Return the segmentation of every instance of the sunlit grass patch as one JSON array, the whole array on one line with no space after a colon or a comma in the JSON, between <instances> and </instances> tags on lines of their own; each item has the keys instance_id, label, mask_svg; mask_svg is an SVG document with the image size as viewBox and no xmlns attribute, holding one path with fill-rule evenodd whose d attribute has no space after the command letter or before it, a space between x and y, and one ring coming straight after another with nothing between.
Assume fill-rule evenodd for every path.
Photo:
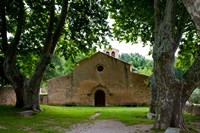
<instances>
[{"instance_id":1,"label":"sunlit grass patch","mask_svg":"<svg viewBox=\"0 0 200 133\"><path fill-rule=\"evenodd\" d=\"M0 132L3 133L12 133L10 132L19 133L31 132L52 133L63 133L68 128L72 125L78 123L88 122L93 121L90 119L92 114L96 114L94 113L99 112L102 114L96 118L99 119L110 119L122 121L124 123L128 125L139 124L151 124L155 121L153 120L148 120L146 117L147 113L149 109L148 107L93 107L77 106L73 107L55 106L43 106L45 105L41 106L43 110L43 112L35 113L37 114L32 116L26 117L20 117L19 112L23 110L17 109L11 106L0 106ZM188 114L186 114L186 120L189 121L195 121L197 118Z\"/></svg>"},{"instance_id":2,"label":"sunlit grass patch","mask_svg":"<svg viewBox=\"0 0 200 133\"><path fill-rule=\"evenodd\" d=\"M107 107L105 108L99 108L98 111L103 113L102 114L99 118L106 119L113 119L121 121L124 123L129 124L127 125L138 124L150 124L154 122L154 120L148 120L146 117L147 113L149 109L148 107Z\"/></svg>"}]
</instances>

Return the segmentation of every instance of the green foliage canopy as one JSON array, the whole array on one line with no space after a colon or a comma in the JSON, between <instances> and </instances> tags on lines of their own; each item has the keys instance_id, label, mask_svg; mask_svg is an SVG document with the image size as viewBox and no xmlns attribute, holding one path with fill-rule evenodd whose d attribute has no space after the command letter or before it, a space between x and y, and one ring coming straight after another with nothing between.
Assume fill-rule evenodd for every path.
<instances>
[{"instance_id":1,"label":"green foliage canopy","mask_svg":"<svg viewBox=\"0 0 200 133\"><path fill-rule=\"evenodd\" d=\"M115 36L119 41L125 40L127 42L133 42L133 43L137 42L139 37L144 43L148 43L146 42L149 41L153 42L153 34L154 20L153 16L154 12L153 4L153 0L132 0L134 1L126 0L111 0L113 1L109 1L110 17L116 21L113 25L113 29L112 29Z\"/></svg>"},{"instance_id":2,"label":"green foliage canopy","mask_svg":"<svg viewBox=\"0 0 200 133\"><path fill-rule=\"evenodd\" d=\"M85 53L93 51L97 48L108 44L105 36L111 36L110 29L107 22L108 14L108 10L106 4L104 0L96 0L91 2L91 0L74 0L70 1L68 9L68 14L62 36L58 43L56 50L56 55L63 56L67 59L71 58L74 59L80 53ZM44 45L45 37L47 36L47 32L48 23L50 16L49 10L51 5L50 2L52 1L44 1L24 0L23 2L25 6L23 6L19 10L18 5L19 3L13 0L5 0L6 9L7 33L9 33L8 40L9 44L14 38L14 34L16 33L18 24L18 16L16 16L16 12L24 11L24 16L20 23L23 27L23 31L20 37L20 43L17 49L17 65L22 73L28 77L30 77L34 71L40 54ZM56 25L56 21L58 20L58 15L61 9L61 0L55 0L55 13L53 27L51 28L55 29ZM0 45L0 53L2 53L3 49L2 45ZM0 38L0 42L3 43L1 36Z\"/></svg>"},{"instance_id":3,"label":"green foliage canopy","mask_svg":"<svg viewBox=\"0 0 200 133\"><path fill-rule=\"evenodd\" d=\"M128 53L123 53L120 55L120 59L128 63L132 64L132 71L138 71L140 73L147 74L145 75L150 75L152 73L153 65L153 61L151 60L146 59L145 57L137 53L133 53L127 54Z\"/></svg>"},{"instance_id":4,"label":"green foliage canopy","mask_svg":"<svg viewBox=\"0 0 200 133\"><path fill-rule=\"evenodd\" d=\"M111 0L113 1L108 1L109 5L110 17L115 20L114 21L113 27L112 32L113 30L114 35L119 41L123 41L124 40L127 42L135 43L138 41L142 41L144 45L149 43L150 41L150 45L153 46L154 44L154 24L155 26L154 17L154 0L132 0L134 1L126 0ZM183 14L187 13L185 8L181 0L178 0L176 14L176 21L174 27L174 38L179 38L180 35L180 39L176 39L178 44L179 44L179 49L177 62L176 67L180 68L185 70L188 69L193 62L196 57L199 53L200 49L199 48L199 40L200 36L197 32L190 18L184 18L185 15ZM164 1L160 3L161 7L165 5ZM162 14L165 12L161 11L159 12ZM185 22L184 19L188 19ZM184 30L180 30L183 28L184 26ZM183 32L183 36L182 35Z\"/></svg>"},{"instance_id":5,"label":"green foliage canopy","mask_svg":"<svg viewBox=\"0 0 200 133\"><path fill-rule=\"evenodd\" d=\"M58 55L54 55L51 62L48 67L46 71L44 76L43 81L45 81L49 79L57 76L61 76L72 73L74 66L77 62L86 57L87 54L83 53L79 53L73 60L70 58L66 60L63 56L61 57ZM93 53L89 53L89 55L91 54Z\"/></svg>"}]
</instances>

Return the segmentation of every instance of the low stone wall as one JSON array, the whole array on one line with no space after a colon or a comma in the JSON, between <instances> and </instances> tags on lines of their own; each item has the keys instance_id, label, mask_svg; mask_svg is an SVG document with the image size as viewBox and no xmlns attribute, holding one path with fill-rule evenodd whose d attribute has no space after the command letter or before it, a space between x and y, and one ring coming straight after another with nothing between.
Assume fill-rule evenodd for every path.
<instances>
[{"instance_id":1,"label":"low stone wall","mask_svg":"<svg viewBox=\"0 0 200 133\"><path fill-rule=\"evenodd\" d=\"M16 102L16 96L14 90L13 91L12 87L0 87L0 105L14 105Z\"/></svg>"},{"instance_id":2,"label":"low stone wall","mask_svg":"<svg viewBox=\"0 0 200 133\"><path fill-rule=\"evenodd\" d=\"M187 103L185 106L185 111L191 114L200 116L200 105L198 104L199 105L189 104Z\"/></svg>"},{"instance_id":3,"label":"low stone wall","mask_svg":"<svg viewBox=\"0 0 200 133\"><path fill-rule=\"evenodd\" d=\"M15 105L16 101L16 96L14 90L13 91L12 87L0 87L0 105ZM48 103L48 94L40 94L40 103L43 104L47 105Z\"/></svg>"}]
</instances>

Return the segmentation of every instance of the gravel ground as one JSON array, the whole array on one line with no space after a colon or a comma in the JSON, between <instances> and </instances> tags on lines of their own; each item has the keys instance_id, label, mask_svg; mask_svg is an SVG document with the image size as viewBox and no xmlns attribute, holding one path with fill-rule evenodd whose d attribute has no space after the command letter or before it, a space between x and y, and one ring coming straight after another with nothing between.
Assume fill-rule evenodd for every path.
<instances>
[{"instance_id":1,"label":"gravel ground","mask_svg":"<svg viewBox=\"0 0 200 133\"><path fill-rule=\"evenodd\" d=\"M119 121L111 120L96 120L90 123L77 124L72 126L71 129L67 130L66 133L148 133L152 132L149 130L154 126L151 124L142 124L138 125L128 126Z\"/></svg>"}]
</instances>

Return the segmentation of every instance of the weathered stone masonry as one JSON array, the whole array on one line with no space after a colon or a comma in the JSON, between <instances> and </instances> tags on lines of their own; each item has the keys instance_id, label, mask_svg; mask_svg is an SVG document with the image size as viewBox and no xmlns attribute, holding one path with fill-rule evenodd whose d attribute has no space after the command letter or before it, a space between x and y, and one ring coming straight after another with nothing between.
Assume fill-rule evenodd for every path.
<instances>
[{"instance_id":1,"label":"weathered stone masonry","mask_svg":"<svg viewBox=\"0 0 200 133\"><path fill-rule=\"evenodd\" d=\"M0 105L14 105L16 101L16 96L14 91L12 87L0 87Z\"/></svg>"},{"instance_id":2,"label":"weathered stone masonry","mask_svg":"<svg viewBox=\"0 0 200 133\"><path fill-rule=\"evenodd\" d=\"M124 62L101 52L99 52L88 58L84 59L79 62L74 69L73 73L69 75L58 77L56 77L48 81L48 104L55 105L81 105L102 106L107 105L105 106L116 105L126 105L145 104L149 104L150 95L150 91L147 85L148 80L148 76L135 73L131 72L131 65Z\"/></svg>"}]
</instances>

